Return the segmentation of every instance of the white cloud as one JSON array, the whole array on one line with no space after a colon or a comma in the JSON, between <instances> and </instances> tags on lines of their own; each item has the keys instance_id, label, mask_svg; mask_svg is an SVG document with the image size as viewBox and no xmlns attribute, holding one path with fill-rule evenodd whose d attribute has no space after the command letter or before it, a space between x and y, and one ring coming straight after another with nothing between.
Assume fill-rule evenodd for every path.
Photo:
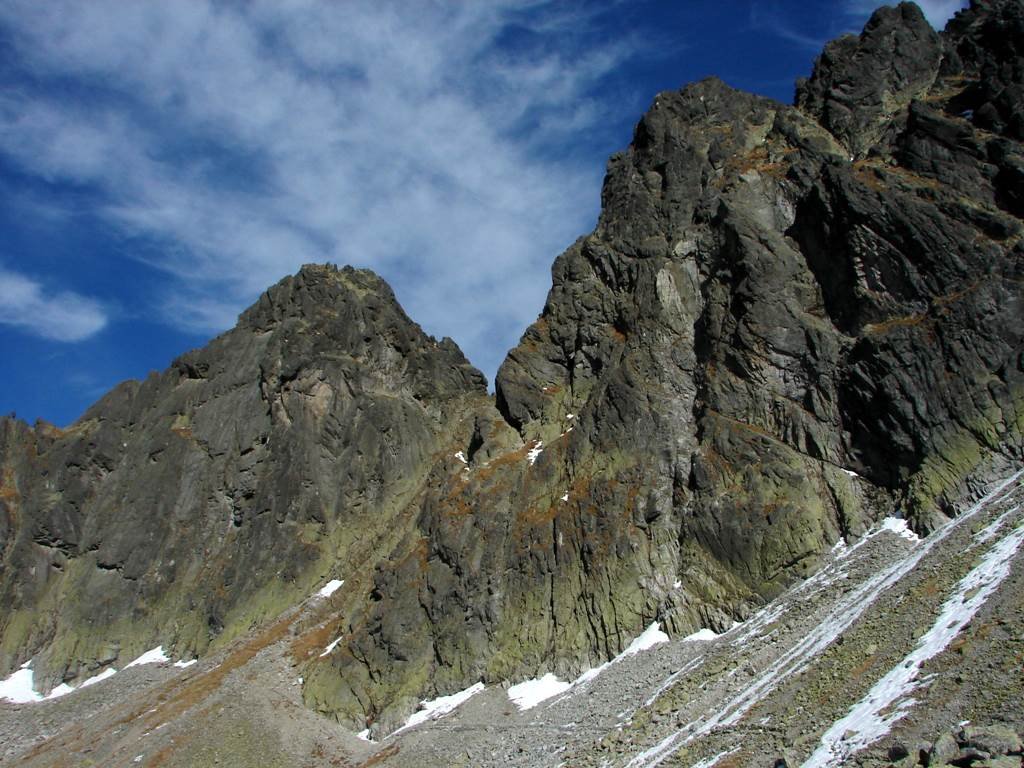
<instances>
[{"instance_id":1,"label":"white cloud","mask_svg":"<svg viewBox=\"0 0 1024 768\"><path fill-rule=\"evenodd\" d=\"M433 333L453 335L475 363L491 372L543 304L552 258L593 223L601 168L578 168L569 159L539 160L539 147L570 147L604 118L606 106L587 94L631 52L629 44L587 45L586 22L555 3L521 0L488 3L432 2L410 7L398 2L321 3L310 0L266 0L252 4L88 2L10 2L0 6L0 20L21 59L41 83L53 78L72 79L88 95L70 100L65 92L40 87L7 94L0 102L0 151L29 175L86 185L101 192L97 212L137 243L137 257L173 277L160 301L168 322L194 330L220 330L265 287L305 262L330 261L373 267L391 282L410 315ZM501 44L514 25L528 28L536 43L519 51Z\"/></svg>"},{"instance_id":2,"label":"white cloud","mask_svg":"<svg viewBox=\"0 0 1024 768\"><path fill-rule=\"evenodd\" d=\"M53 340L69 342L77 341L90 337L104 328L107 322L107 316L101 304L94 300L69 291L47 293L41 284L18 273L0 269L0 323L21 328L41 337Z\"/></svg>"}]
</instances>

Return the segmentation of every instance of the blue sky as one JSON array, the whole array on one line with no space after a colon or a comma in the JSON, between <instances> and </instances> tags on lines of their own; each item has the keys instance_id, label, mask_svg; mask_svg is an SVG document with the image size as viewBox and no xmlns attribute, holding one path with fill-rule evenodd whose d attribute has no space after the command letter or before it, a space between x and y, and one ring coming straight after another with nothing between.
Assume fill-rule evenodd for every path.
<instances>
[{"instance_id":1,"label":"blue sky","mask_svg":"<svg viewBox=\"0 0 1024 768\"><path fill-rule=\"evenodd\" d=\"M257 0L251 3L193 0L153 3L124 0L0 0L0 345L5 363L0 391L0 412L67 425L119 380L143 377L227 328L266 287L310 261L371 267L390 282L409 315L434 336L451 335L488 378L544 304L553 258L597 221L601 180L608 155L628 145L633 125L657 93L715 73L734 86L790 102L795 78L807 74L824 41L861 27L875 4L854 0L716 0L574 2L535 0L444 2ZM937 27L962 4L958 0L921 3Z\"/></svg>"}]
</instances>

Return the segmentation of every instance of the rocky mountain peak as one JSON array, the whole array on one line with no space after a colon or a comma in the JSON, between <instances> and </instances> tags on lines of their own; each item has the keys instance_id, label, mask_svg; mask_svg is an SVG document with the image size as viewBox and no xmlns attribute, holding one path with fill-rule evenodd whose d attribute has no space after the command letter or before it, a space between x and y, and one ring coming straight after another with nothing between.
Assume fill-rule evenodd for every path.
<instances>
[{"instance_id":1,"label":"rocky mountain peak","mask_svg":"<svg viewBox=\"0 0 1024 768\"><path fill-rule=\"evenodd\" d=\"M829 43L791 106L735 90L714 77L658 96L636 127L631 145L608 162L598 226L556 258L545 308L500 367L493 403L479 374L450 340L434 341L408 318L382 280L367 271L310 265L268 290L232 330L143 382L119 386L64 434L6 424L0 432L0 596L12 610L0 617L0 666L12 671L31 657L45 686L74 681L160 642L180 656L214 653L255 624L305 605L311 623L286 625L295 636L288 663L300 669L305 705L357 729L388 734L425 698L552 673L569 680L617 655L653 623L676 637L703 628L725 633L891 515L906 517L920 535L945 525L982 483L1024 459L1024 274L1024 162L1021 144L1021 3L976 1L938 35L912 3L878 10L861 34ZM327 604L302 601L328 578L346 583Z\"/></svg>"},{"instance_id":2,"label":"rocky mountain peak","mask_svg":"<svg viewBox=\"0 0 1024 768\"><path fill-rule=\"evenodd\" d=\"M874 13L859 36L847 35L829 43L816 61L812 75L797 84L796 103L799 108L813 116L841 142L854 157L861 157L883 140L891 140L899 129L899 121L893 122L892 118L906 108L910 101L923 95L935 81L943 54L942 41L915 3L904 2L895 7L883 6Z\"/></svg>"},{"instance_id":3,"label":"rocky mountain peak","mask_svg":"<svg viewBox=\"0 0 1024 768\"><path fill-rule=\"evenodd\" d=\"M1024 139L1024 120L1019 109L1024 93L1024 5L1018 0L972 0L969 10L959 13L950 21L944 35L948 43L947 59L944 65L944 73L951 77L964 77L968 86L951 101L951 106L959 115L968 115L971 122L979 127L1020 141Z\"/></svg>"},{"instance_id":4,"label":"rocky mountain peak","mask_svg":"<svg viewBox=\"0 0 1024 768\"><path fill-rule=\"evenodd\" d=\"M389 310L405 316L389 285L372 271L348 266L340 267L330 264L306 264L295 275L287 276L270 288L249 308L240 315L240 324L260 331L290 318L311 322L319 316L336 312L346 303L372 296L371 303L384 306ZM413 321L406 319L410 326Z\"/></svg>"}]
</instances>

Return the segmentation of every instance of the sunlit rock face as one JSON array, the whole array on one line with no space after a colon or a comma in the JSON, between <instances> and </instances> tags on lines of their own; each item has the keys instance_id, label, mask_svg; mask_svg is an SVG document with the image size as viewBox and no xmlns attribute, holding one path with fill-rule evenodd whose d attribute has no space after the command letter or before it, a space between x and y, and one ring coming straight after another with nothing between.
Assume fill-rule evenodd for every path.
<instances>
[{"instance_id":1,"label":"sunlit rock face","mask_svg":"<svg viewBox=\"0 0 1024 768\"><path fill-rule=\"evenodd\" d=\"M862 34L830 43L791 107L708 80L660 95L638 124L630 147L610 160L598 226L555 260L547 305L499 370L494 397L452 342L431 340L403 314L386 285L370 273L311 266L271 289L230 332L146 381L119 386L66 432L7 420L0 422L5 606L0 662L8 672L37 655L36 677L52 685L161 643L180 657L215 646L308 596L330 578L341 578L331 653L302 659L305 703L356 727L383 733L399 725L419 701L486 683L556 674L565 680L614 656L655 620L672 634L726 629L818 564L839 537L857 537L876 519L902 509L923 534L999 465L1021 459L1024 404L1021 216L1023 209L1021 4L977 1L938 35L909 3L876 12Z\"/></svg>"}]
</instances>

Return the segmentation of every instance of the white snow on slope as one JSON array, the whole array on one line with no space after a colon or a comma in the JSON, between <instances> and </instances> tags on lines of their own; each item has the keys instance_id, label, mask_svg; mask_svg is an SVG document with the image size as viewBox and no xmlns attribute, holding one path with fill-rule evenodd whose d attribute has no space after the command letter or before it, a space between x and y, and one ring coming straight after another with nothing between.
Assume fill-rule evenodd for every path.
<instances>
[{"instance_id":1,"label":"white snow on slope","mask_svg":"<svg viewBox=\"0 0 1024 768\"><path fill-rule=\"evenodd\" d=\"M319 656L324 657L328 656L340 642L342 639L342 637L338 637L337 639L333 640L330 644L326 646L324 650Z\"/></svg>"},{"instance_id":2,"label":"white snow on slope","mask_svg":"<svg viewBox=\"0 0 1024 768\"><path fill-rule=\"evenodd\" d=\"M668 635L660 630L660 623L654 622L643 631L625 650L609 661L597 667L585 671L575 680L570 684L567 690L573 689L594 679L611 666L622 661L622 660L658 645L669 641Z\"/></svg>"},{"instance_id":3,"label":"white snow on slope","mask_svg":"<svg viewBox=\"0 0 1024 768\"><path fill-rule=\"evenodd\" d=\"M198 659L194 658L189 660L181 660L174 662L173 666L177 668L186 668L191 666L196 663L197 663Z\"/></svg>"},{"instance_id":4,"label":"white snow on slope","mask_svg":"<svg viewBox=\"0 0 1024 768\"><path fill-rule=\"evenodd\" d=\"M918 535L909 529L906 519L891 517L886 517L881 522L879 530L887 530L910 541L919 541Z\"/></svg>"},{"instance_id":5,"label":"white snow on slope","mask_svg":"<svg viewBox=\"0 0 1024 768\"><path fill-rule=\"evenodd\" d=\"M125 666L125 669L136 666L155 663L164 663L171 660L163 651L162 646L159 646L146 652Z\"/></svg>"},{"instance_id":6,"label":"white snow on slope","mask_svg":"<svg viewBox=\"0 0 1024 768\"><path fill-rule=\"evenodd\" d=\"M481 681L460 692L430 700L421 701L419 710L411 715L403 726L393 732L390 737L430 720L436 720L451 712L471 697L483 691L485 687Z\"/></svg>"},{"instance_id":7,"label":"white snow on slope","mask_svg":"<svg viewBox=\"0 0 1024 768\"><path fill-rule=\"evenodd\" d=\"M0 698L13 703L28 703L42 700L42 696L34 691L32 666L30 660L0 683Z\"/></svg>"},{"instance_id":8,"label":"white snow on slope","mask_svg":"<svg viewBox=\"0 0 1024 768\"><path fill-rule=\"evenodd\" d=\"M594 679L608 668L628 657L635 655L656 645L669 641L668 635L660 630L660 623L654 622L632 641L627 648L611 660L597 667L584 671L572 682L563 681L549 673L538 679L528 680L508 688L508 696L520 710L527 710L546 700L567 692Z\"/></svg>"},{"instance_id":9,"label":"white snow on slope","mask_svg":"<svg viewBox=\"0 0 1024 768\"><path fill-rule=\"evenodd\" d=\"M739 750L739 747L733 747L732 749L721 752L709 758L700 761L694 764L691 768L712 768L720 762L724 758L734 753Z\"/></svg>"},{"instance_id":10,"label":"white snow on slope","mask_svg":"<svg viewBox=\"0 0 1024 768\"><path fill-rule=\"evenodd\" d=\"M681 639L683 642L710 641L719 637L719 634L708 628L703 628Z\"/></svg>"},{"instance_id":11,"label":"white snow on slope","mask_svg":"<svg viewBox=\"0 0 1024 768\"><path fill-rule=\"evenodd\" d=\"M541 678L528 680L512 686L507 691L509 699L521 710L531 709L542 702L566 691L572 687L573 683L559 680L553 673L547 673Z\"/></svg>"},{"instance_id":12,"label":"white snow on slope","mask_svg":"<svg viewBox=\"0 0 1024 768\"><path fill-rule=\"evenodd\" d=\"M720 709L697 718L635 757L627 764L628 768L652 768L662 763L682 746L720 727L731 727L748 711L772 691L778 684L804 669L841 634L853 624L881 594L895 584L914 568L927 553L988 504L997 499L1024 474L1023 469L1004 481L967 511L947 523L913 548L911 552L846 594L837 601L825 619L759 674ZM683 673L680 669L670 680ZM666 681L660 691L668 687Z\"/></svg>"},{"instance_id":13,"label":"white snow on slope","mask_svg":"<svg viewBox=\"0 0 1024 768\"><path fill-rule=\"evenodd\" d=\"M660 625L657 622L653 623L640 635L620 654L609 663L614 663L628 656L634 655L642 651L647 650L661 643L669 642L669 638L667 634L660 630Z\"/></svg>"},{"instance_id":14,"label":"white snow on slope","mask_svg":"<svg viewBox=\"0 0 1024 768\"><path fill-rule=\"evenodd\" d=\"M45 697L47 700L52 699L59 698L72 692L76 689L66 683L62 683L57 686Z\"/></svg>"},{"instance_id":15,"label":"white snow on slope","mask_svg":"<svg viewBox=\"0 0 1024 768\"><path fill-rule=\"evenodd\" d=\"M827 768L844 763L848 757L884 736L895 722L903 718L916 702L909 694L928 683L917 679L922 665L943 651L968 623L1009 574L1011 561L1024 542L1024 525L1020 525L987 552L982 561L959 582L953 595L946 601L931 628L920 639L915 649L873 686L866 696L843 718L837 721L822 737L821 744L804 764L802 768Z\"/></svg>"},{"instance_id":16,"label":"white snow on slope","mask_svg":"<svg viewBox=\"0 0 1024 768\"><path fill-rule=\"evenodd\" d=\"M983 529L974 535L975 542L973 546L985 543L992 539L1005 524L1010 519L1016 515L1020 509L1020 505L1016 505L999 516L991 523Z\"/></svg>"},{"instance_id":17,"label":"white snow on slope","mask_svg":"<svg viewBox=\"0 0 1024 768\"><path fill-rule=\"evenodd\" d=\"M118 670L114 668L109 667L98 674L82 682L79 689L91 686L109 678L116 674Z\"/></svg>"},{"instance_id":18,"label":"white snow on slope","mask_svg":"<svg viewBox=\"0 0 1024 768\"><path fill-rule=\"evenodd\" d=\"M14 703L28 703L59 698L79 689L91 686L113 676L119 671L115 668L111 667L84 681L77 688L63 682L52 689L45 697L34 690L34 680L30 660L5 680L0 682L0 699L5 699ZM171 660L164 652L161 645L146 652L125 666L124 669L147 664L167 662ZM194 659L186 662L182 661L175 662L174 667L185 668L198 661Z\"/></svg>"},{"instance_id":19,"label":"white snow on slope","mask_svg":"<svg viewBox=\"0 0 1024 768\"><path fill-rule=\"evenodd\" d=\"M534 464L539 456L543 451L543 442L537 441L527 454L527 459L531 466Z\"/></svg>"},{"instance_id":20,"label":"white snow on slope","mask_svg":"<svg viewBox=\"0 0 1024 768\"><path fill-rule=\"evenodd\" d=\"M343 580L334 579L329 581L326 585L319 590L314 597L321 598L325 598L329 597L333 594L344 584Z\"/></svg>"},{"instance_id":21,"label":"white snow on slope","mask_svg":"<svg viewBox=\"0 0 1024 768\"><path fill-rule=\"evenodd\" d=\"M463 451L459 451L453 456L457 459L464 464L468 464L467 459Z\"/></svg>"}]
</instances>

